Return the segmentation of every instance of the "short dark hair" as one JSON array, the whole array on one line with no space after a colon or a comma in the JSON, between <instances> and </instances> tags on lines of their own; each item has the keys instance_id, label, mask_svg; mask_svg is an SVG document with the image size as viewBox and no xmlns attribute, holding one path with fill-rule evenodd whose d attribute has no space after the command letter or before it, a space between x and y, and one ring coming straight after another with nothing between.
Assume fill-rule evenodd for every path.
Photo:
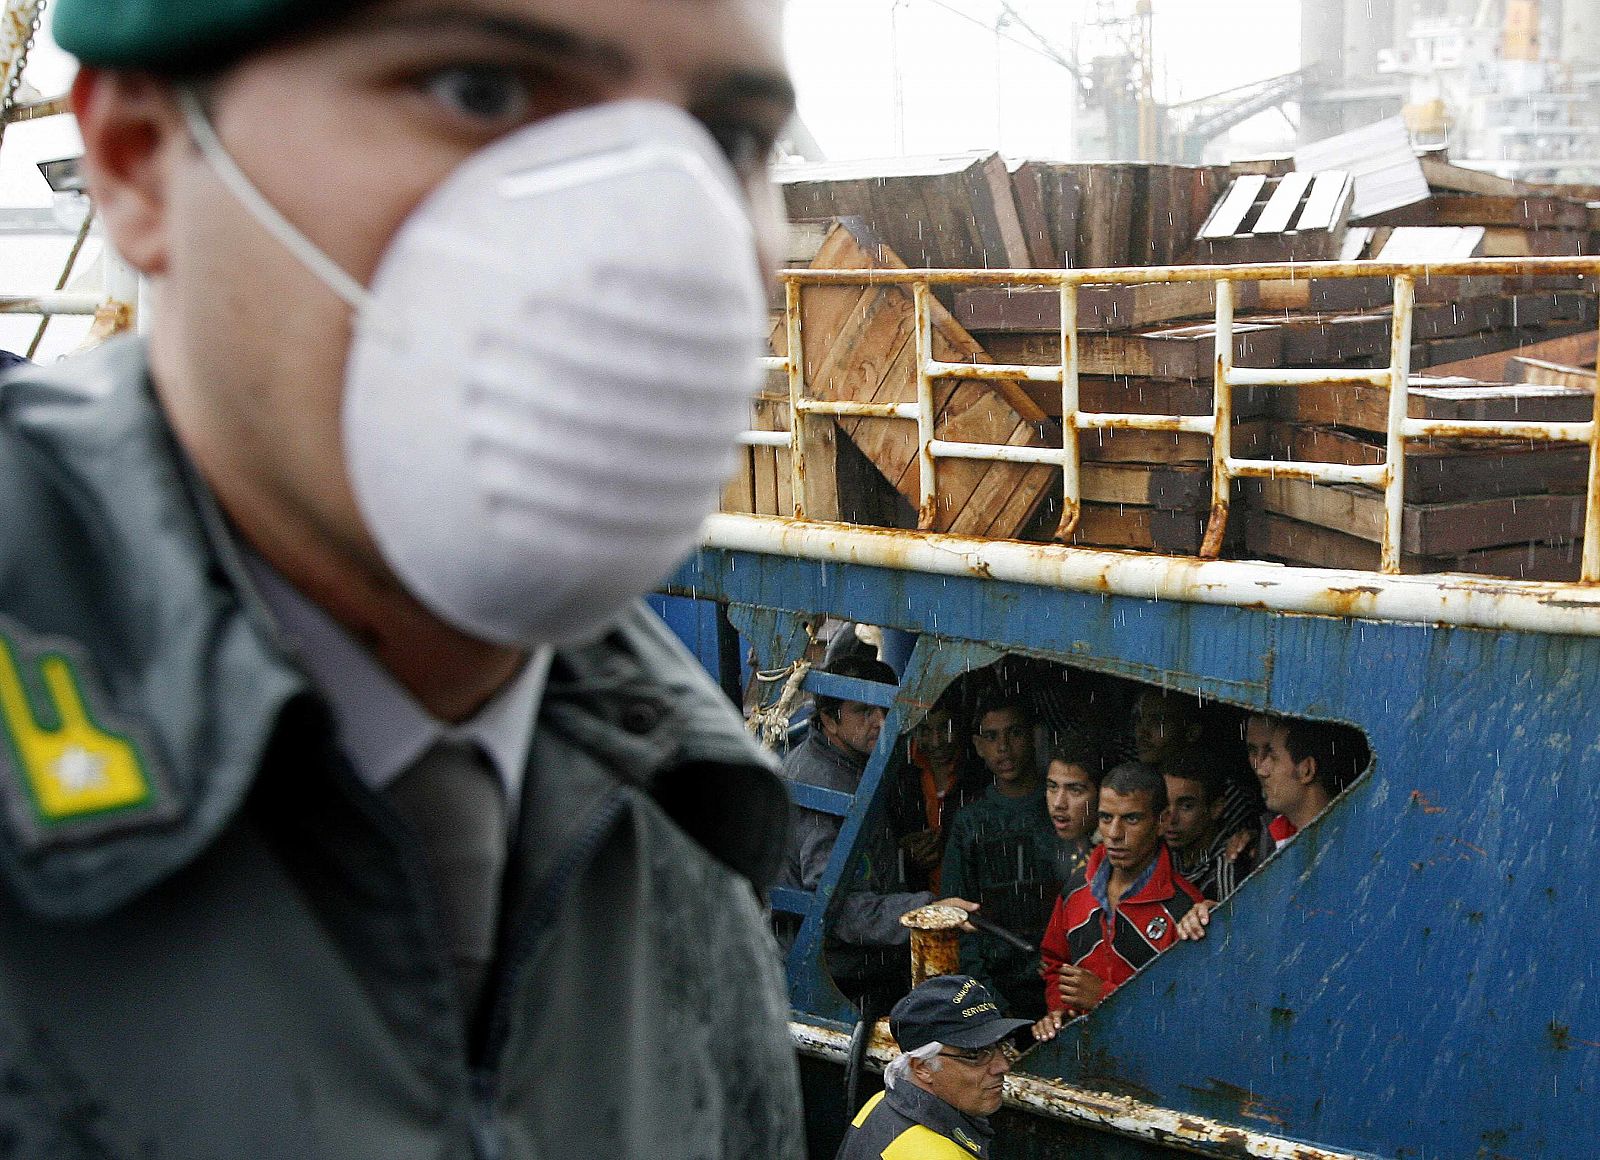
<instances>
[{"instance_id":1,"label":"short dark hair","mask_svg":"<svg viewBox=\"0 0 1600 1160\"><path fill-rule=\"evenodd\" d=\"M1049 756L1050 761L1079 767L1087 773L1091 781L1098 787L1104 777L1109 762L1105 750L1091 739L1081 734L1056 735L1052 741Z\"/></svg>"},{"instance_id":2,"label":"short dark hair","mask_svg":"<svg viewBox=\"0 0 1600 1160\"><path fill-rule=\"evenodd\" d=\"M1199 746L1187 746L1163 760L1160 766L1160 772L1163 776L1195 781L1201 786L1206 804L1212 804L1226 792L1226 778L1214 754L1209 750Z\"/></svg>"},{"instance_id":3,"label":"short dark hair","mask_svg":"<svg viewBox=\"0 0 1600 1160\"><path fill-rule=\"evenodd\" d=\"M831 675L876 682L891 685L898 685L898 679L893 669L882 661L864 656L846 653L820 670ZM820 715L826 715L838 720L840 708L848 699L819 693L814 695L815 710Z\"/></svg>"},{"instance_id":4,"label":"short dark hair","mask_svg":"<svg viewBox=\"0 0 1600 1160\"><path fill-rule=\"evenodd\" d=\"M1143 697L1153 697L1166 706L1176 708L1187 724L1202 724L1205 707L1204 700L1199 696L1182 690L1150 685L1146 685L1139 689L1134 698L1135 705Z\"/></svg>"},{"instance_id":5,"label":"short dark hair","mask_svg":"<svg viewBox=\"0 0 1600 1160\"><path fill-rule=\"evenodd\" d=\"M980 694L977 700L971 723L974 733L980 728L985 717L991 713L1010 710L1017 712L1021 722L1031 726L1034 722L1034 715L1031 707L1026 698L1016 692L999 689L992 689Z\"/></svg>"},{"instance_id":6,"label":"short dark hair","mask_svg":"<svg viewBox=\"0 0 1600 1160\"><path fill-rule=\"evenodd\" d=\"M1282 717L1277 723L1284 731L1284 745L1291 759L1297 763L1309 758L1315 760L1318 783L1330 798L1337 795L1359 773L1367 758L1367 747L1348 728L1330 723Z\"/></svg>"},{"instance_id":7,"label":"short dark hair","mask_svg":"<svg viewBox=\"0 0 1600 1160\"><path fill-rule=\"evenodd\" d=\"M1145 793L1150 795L1152 813L1160 814L1168 808L1169 801L1164 777L1155 767L1136 761L1129 761L1116 766L1105 775L1100 787L1102 792L1109 790L1122 795Z\"/></svg>"}]
</instances>

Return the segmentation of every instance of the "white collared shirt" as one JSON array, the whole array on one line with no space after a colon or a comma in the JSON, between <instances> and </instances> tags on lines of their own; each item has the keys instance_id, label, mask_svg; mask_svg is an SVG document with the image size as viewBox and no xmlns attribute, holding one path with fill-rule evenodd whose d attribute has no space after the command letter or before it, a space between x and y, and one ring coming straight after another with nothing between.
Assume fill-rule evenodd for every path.
<instances>
[{"instance_id":1,"label":"white collared shirt","mask_svg":"<svg viewBox=\"0 0 1600 1160\"><path fill-rule=\"evenodd\" d=\"M375 791L383 791L428 748L442 739L470 740L479 744L493 763L505 789L508 807L516 811L536 720L553 654L549 647L535 649L519 673L470 720L455 726L430 716L411 694L326 611L302 594L256 553L246 550L242 553L252 580L283 636L332 710L339 745L364 783Z\"/></svg>"}]
</instances>

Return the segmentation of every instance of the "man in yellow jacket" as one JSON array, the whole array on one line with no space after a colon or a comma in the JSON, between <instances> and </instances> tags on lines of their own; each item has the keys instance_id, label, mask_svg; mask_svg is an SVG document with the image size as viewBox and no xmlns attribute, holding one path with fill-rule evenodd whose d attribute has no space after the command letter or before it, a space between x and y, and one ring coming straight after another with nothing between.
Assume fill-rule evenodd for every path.
<instances>
[{"instance_id":1,"label":"man in yellow jacket","mask_svg":"<svg viewBox=\"0 0 1600 1160\"><path fill-rule=\"evenodd\" d=\"M930 978L899 1001L890 1013L890 1030L903 1053L885 1069L885 1091L870 1099L853 1121L835 1160L968 1160L972 1157L988 1158L993 1132L986 1119L1001 1106L1005 1077L1011 1066L1010 1036L1030 1025L1026 1020L1004 1018L987 988L968 976L955 975Z\"/></svg>"}]
</instances>

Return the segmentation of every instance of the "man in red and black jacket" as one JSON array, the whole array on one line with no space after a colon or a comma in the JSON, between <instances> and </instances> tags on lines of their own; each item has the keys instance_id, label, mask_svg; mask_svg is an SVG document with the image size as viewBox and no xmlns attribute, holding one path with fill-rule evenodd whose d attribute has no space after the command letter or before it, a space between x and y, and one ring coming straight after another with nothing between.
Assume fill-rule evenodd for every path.
<instances>
[{"instance_id":1,"label":"man in red and black jacket","mask_svg":"<svg viewBox=\"0 0 1600 1160\"><path fill-rule=\"evenodd\" d=\"M1052 1036L1065 1019L1095 1008L1106 996L1178 939L1177 923L1203 896L1176 872L1162 834L1168 817L1165 779L1153 767L1127 762L1107 774L1099 791L1098 822L1102 844L1091 853L1086 869L1086 884L1058 899L1041 946L1048 1013L1035 1029L1041 1039Z\"/></svg>"}]
</instances>

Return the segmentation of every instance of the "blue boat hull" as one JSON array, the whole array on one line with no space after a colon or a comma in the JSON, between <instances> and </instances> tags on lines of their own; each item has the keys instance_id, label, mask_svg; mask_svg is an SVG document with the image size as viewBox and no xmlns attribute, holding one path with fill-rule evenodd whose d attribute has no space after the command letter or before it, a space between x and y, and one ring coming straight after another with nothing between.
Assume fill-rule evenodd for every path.
<instances>
[{"instance_id":1,"label":"blue boat hull","mask_svg":"<svg viewBox=\"0 0 1600 1160\"><path fill-rule=\"evenodd\" d=\"M923 665L902 698L926 700L939 681L1003 652L1022 652L1278 713L1346 722L1367 735L1374 767L1297 840L1263 866L1216 913L1205 942L1179 945L1025 1062L1026 1071L1333 1149L1400 1157L1592 1157L1600 1077L1600 933L1587 881L1600 829L1600 639L1356 620L1083 592L708 548L674 577L672 591L731 603L748 636L764 666L793 659L793 613L822 613L920 634ZM790 975L795 1009L825 1021L849 1017L813 955Z\"/></svg>"}]
</instances>

